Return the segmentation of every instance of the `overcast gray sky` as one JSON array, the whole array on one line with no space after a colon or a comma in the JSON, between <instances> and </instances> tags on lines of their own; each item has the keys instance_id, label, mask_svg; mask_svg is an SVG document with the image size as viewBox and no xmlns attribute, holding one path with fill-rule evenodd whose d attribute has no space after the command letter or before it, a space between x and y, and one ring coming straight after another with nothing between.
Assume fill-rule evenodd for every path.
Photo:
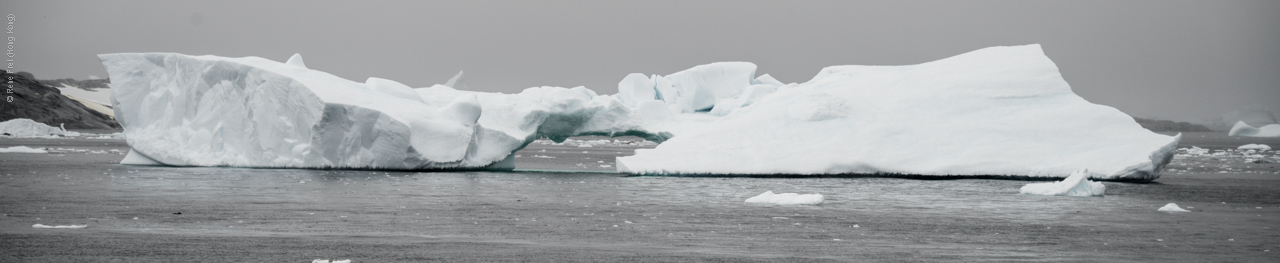
<instances>
[{"instance_id":1,"label":"overcast gray sky","mask_svg":"<svg viewBox=\"0 0 1280 263\"><path fill-rule=\"evenodd\" d=\"M472 90L511 92L534 86L585 86L604 94L616 93L616 83L629 73L668 74L696 65L719 61L752 61L759 66L758 74L768 73L785 82L805 82L826 65L900 65L922 63L989 46L1040 43L1077 94L1093 102L1115 107L1134 116L1173 118L1217 116L1243 105L1263 105L1280 111L1280 1L627 1L0 1L0 13L14 14L16 69L31 72L41 79L107 76L95 54L125 52L174 52L197 55L258 56L284 62L292 53L302 53L309 67L359 82L371 76L392 79L419 88L443 82L462 69Z\"/></svg>"}]
</instances>

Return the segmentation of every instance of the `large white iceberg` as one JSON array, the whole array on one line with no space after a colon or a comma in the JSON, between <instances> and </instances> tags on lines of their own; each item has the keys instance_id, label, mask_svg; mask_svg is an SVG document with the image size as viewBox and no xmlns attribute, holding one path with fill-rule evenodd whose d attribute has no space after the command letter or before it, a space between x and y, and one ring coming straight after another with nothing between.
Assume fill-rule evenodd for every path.
<instances>
[{"instance_id":1,"label":"large white iceberg","mask_svg":"<svg viewBox=\"0 0 1280 263\"><path fill-rule=\"evenodd\" d=\"M1248 124L1243 121L1239 121L1233 126L1229 132L1229 136L1252 137L1280 137L1280 124L1271 124L1260 127L1254 127Z\"/></svg>"},{"instance_id":2,"label":"large white iceberg","mask_svg":"<svg viewBox=\"0 0 1280 263\"><path fill-rule=\"evenodd\" d=\"M696 129L683 131L654 149L638 150L636 155L617 158L618 171L636 174L878 174L990 176L1065 177L1077 169L1089 169L1089 178L1142 181L1155 179L1170 160L1181 135L1171 137L1144 130L1129 116L1113 108L1091 103L1073 93L1053 62L1046 57L1038 45L987 48L936 61L910 66L836 66L825 68L809 82L781 87L777 91Z\"/></svg>"},{"instance_id":3,"label":"large white iceberg","mask_svg":"<svg viewBox=\"0 0 1280 263\"><path fill-rule=\"evenodd\" d=\"M825 68L809 82L785 84L766 74L756 76L756 65L746 62L722 62L702 65L667 75L630 74L618 83L617 95L600 95L587 88L533 87L516 94L463 91L461 72L446 84L416 89L388 79L368 78L363 84L307 68L298 54L283 63L256 57L232 58L161 53L99 55L113 80L112 103L132 150L129 162L186 166L407 169L512 169L512 153L538 138L562 139L583 135L633 135L667 143L618 160L618 171L635 174L844 174L848 173L1046 177L1067 177L1074 169L1087 168L1094 179L1153 180L1170 160L1179 138L1151 133L1114 108L1093 104L1075 95L1038 45L989 48L915 66L838 66Z\"/></svg>"},{"instance_id":4,"label":"large white iceberg","mask_svg":"<svg viewBox=\"0 0 1280 263\"><path fill-rule=\"evenodd\" d=\"M462 91L443 85L416 89L388 79L368 78L363 84L307 68L298 54L283 63L256 57L232 58L161 53L100 54L100 58L113 79L112 105L133 149L123 163L152 165L311 168L419 169L510 169L514 163L511 154L536 138L547 137L560 140L577 135L636 135L657 140L672 136L660 128L644 128L646 119L664 123L665 114L636 112L609 96L599 96L587 88L536 87L517 94L489 93ZM448 85L461 85L461 72Z\"/></svg>"},{"instance_id":5,"label":"large white iceberg","mask_svg":"<svg viewBox=\"0 0 1280 263\"><path fill-rule=\"evenodd\" d=\"M1105 195L1105 185L1101 183L1087 180L1088 175L1088 171L1076 171L1062 181L1047 183L1039 183L1027 184L1020 189L1020 194L1034 195L1057 196L1076 196L1080 197L1101 196Z\"/></svg>"}]
</instances>

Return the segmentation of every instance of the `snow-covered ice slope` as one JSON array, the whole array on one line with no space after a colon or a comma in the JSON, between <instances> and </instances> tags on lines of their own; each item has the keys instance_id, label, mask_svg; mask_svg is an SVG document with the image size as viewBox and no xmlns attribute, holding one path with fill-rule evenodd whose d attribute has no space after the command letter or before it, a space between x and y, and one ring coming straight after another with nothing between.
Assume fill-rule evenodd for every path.
<instances>
[{"instance_id":1,"label":"snow-covered ice slope","mask_svg":"<svg viewBox=\"0 0 1280 263\"><path fill-rule=\"evenodd\" d=\"M1088 175L1088 171L1076 171L1062 181L1047 183L1039 183L1027 184L1020 189L1020 194L1035 195L1058 196L1076 196L1080 197L1101 196L1105 195L1105 186L1101 183L1087 180Z\"/></svg>"},{"instance_id":2,"label":"snow-covered ice slope","mask_svg":"<svg viewBox=\"0 0 1280 263\"><path fill-rule=\"evenodd\" d=\"M1229 136L1254 137L1280 137L1280 124L1271 124L1260 127L1254 127L1245 123L1244 121L1239 121L1233 126L1229 132Z\"/></svg>"},{"instance_id":3,"label":"snow-covered ice slope","mask_svg":"<svg viewBox=\"0 0 1280 263\"><path fill-rule=\"evenodd\" d=\"M1073 93L1052 62L1037 45L986 48L936 61L910 66L836 66L825 68L810 81L778 88L776 92L696 129L686 130L652 150L638 150L636 155L617 158L618 171L635 174L811 174L886 173L920 175L997 175L1062 178L1079 169L1090 170L1089 178L1120 180L1151 180L1158 177L1163 166L1170 161L1180 136L1163 136L1142 128L1129 116L1111 107L1091 103ZM705 105L706 101L693 98L678 107L685 110ZM733 93L713 91L716 98Z\"/></svg>"}]
</instances>

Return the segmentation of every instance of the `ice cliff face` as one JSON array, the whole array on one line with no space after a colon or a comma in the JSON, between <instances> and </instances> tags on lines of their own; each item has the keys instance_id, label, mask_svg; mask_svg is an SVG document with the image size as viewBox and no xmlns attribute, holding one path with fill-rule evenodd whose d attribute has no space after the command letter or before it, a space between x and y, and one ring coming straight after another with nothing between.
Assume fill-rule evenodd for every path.
<instances>
[{"instance_id":1,"label":"ice cliff face","mask_svg":"<svg viewBox=\"0 0 1280 263\"><path fill-rule=\"evenodd\" d=\"M232 58L161 53L107 54L99 56L115 83L112 101L133 150L126 160L134 164L161 164L179 166L216 166L306 168L431 169L510 169L512 153L540 136L560 140L577 135L636 135L659 141L673 136L661 127L646 127L646 120L663 121L663 114L653 118L635 111L610 96L599 96L587 88L536 87L517 94L489 93L462 91L443 85L416 89L392 80L371 77L361 84L307 68L298 54L283 63L256 57ZM461 83L458 76L449 84Z\"/></svg>"},{"instance_id":2,"label":"ice cliff face","mask_svg":"<svg viewBox=\"0 0 1280 263\"><path fill-rule=\"evenodd\" d=\"M1179 137L1159 136L1140 127L1132 118L1110 107L1093 104L1075 95L1037 45L988 48L937 61L913 66L829 66L808 82L785 84L766 74L756 77L756 65L745 62L725 62L702 65L667 75L630 74L619 82L617 95L600 95L586 88L534 87L513 95L458 90L462 73L448 84L416 89L388 79L370 78L361 84L307 68L298 55L283 63L255 57L231 58L160 53L99 55L114 82L112 102L135 155L167 165L320 168L435 169L511 168L511 154L538 137L558 140L577 135L635 135L667 143L618 160L618 171L636 174L804 174L889 173L927 175L995 175L1065 177L1075 170L1088 169L1094 179L1152 180L1169 160Z\"/></svg>"},{"instance_id":3,"label":"ice cliff face","mask_svg":"<svg viewBox=\"0 0 1280 263\"><path fill-rule=\"evenodd\" d=\"M128 142L135 152L167 165L190 166L377 168L382 169L480 168L505 159L508 154L483 155L485 143L511 138L486 138L494 131L479 126L467 115L478 115L480 110L474 98L459 98L447 107L429 107L408 87L390 80L371 78L363 84L306 68L299 55L283 63L255 57L233 58L157 53L142 54L108 54L99 56L115 83L112 100L118 119L124 127Z\"/></svg>"}]
</instances>

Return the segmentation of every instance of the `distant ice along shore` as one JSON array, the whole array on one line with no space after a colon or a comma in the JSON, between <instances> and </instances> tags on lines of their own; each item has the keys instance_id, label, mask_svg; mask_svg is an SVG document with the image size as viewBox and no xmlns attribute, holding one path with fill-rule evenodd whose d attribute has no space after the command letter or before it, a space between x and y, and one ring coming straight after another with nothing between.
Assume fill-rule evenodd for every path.
<instances>
[{"instance_id":1,"label":"distant ice along shore","mask_svg":"<svg viewBox=\"0 0 1280 263\"><path fill-rule=\"evenodd\" d=\"M784 84L767 74L756 76L756 65L746 62L722 62L702 65L668 75L630 74L618 84L618 94L602 95L584 87L533 87L515 95L457 90L461 75L445 85L415 88L390 80L372 77L360 83L308 68L298 54L283 63L257 57L232 58L161 53L128 53L99 55L112 80L111 104L133 150L125 162L188 166L385 169L513 169L512 153L539 138L563 139L580 135L637 136L662 143L659 147L616 159L618 172L637 174L691 175L706 174L808 174L879 173L946 176L967 175L1063 178L1085 168L1092 179L1153 181L1171 158L1180 136L1160 135L1141 128L1134 119L1113 108L1091 103L1074 94L1038 45L987 48L928 63L909 66L833 66L824 69L808 82Z\"/></svg>"}]
</instances>

